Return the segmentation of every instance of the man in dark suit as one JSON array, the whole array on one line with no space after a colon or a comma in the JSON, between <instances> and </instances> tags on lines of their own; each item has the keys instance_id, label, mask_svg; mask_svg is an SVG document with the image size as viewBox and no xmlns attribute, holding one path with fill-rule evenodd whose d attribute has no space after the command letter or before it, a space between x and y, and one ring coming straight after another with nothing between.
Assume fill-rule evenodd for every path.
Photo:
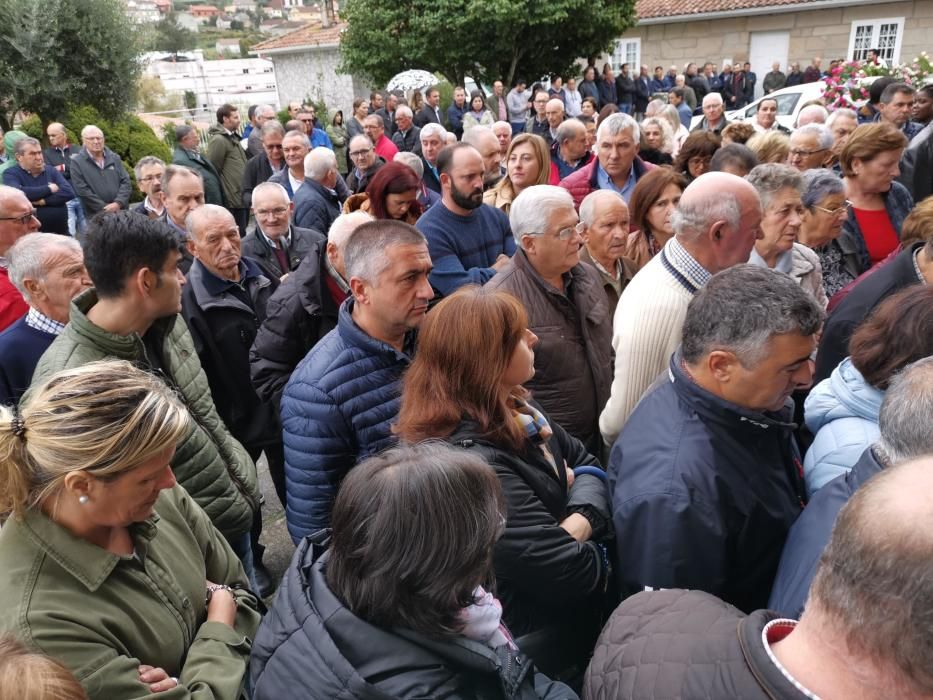
<instances>
[{"instance_id":1,"label":"man in dark suit","mask_svg":"<svg viewBox=\"0 0 933 700\"><path fill-rule=\"evenodd\" d=\"M439 175L436 164L438 155L445 145L445 131L442 125L431 124L422 128L420 136L421 142L421 154L424 168L423 181L426 187L440 194L441 190Z\"/></svg>"},{"instance_id":2,"label":"man in dark suit","mask_svg":"<svg viewBox=\"0 0 933 700\"><path fill-rule=\"evenodd\" d=\"M647 65L642 65L638 76L635 80L634 115L637 121L641 121L647 108L651 93L650 88L650 81Z\"/></svg>"},{"instance_id":3,"label":"man in dark suit","mask_svg":"<svg viewBox=\"0 0 933 700\"><path fill-rule=\"evenodd\" d=\"M415 124L420 127L430 123L443 124L439 107L440 96L439 91L435 86L427 89L425 96L425 103L423 107L415 118Z\"/></svg>"},{"instance_id":4,"label":"man in dark suit","mask_svg":"<svg viewBox=\"0 0 933 700\"><path fill-rule=\"evenodd\" d=\"M253 229L242 241L242 253L257 262L267 273L280 279L297 268L309 249L317 242L325 240L324 234L312 229L302 228L292 225L290 220L294 207L285 188L277 183L266 182L259 184L252 192L252 211L255 217L256 224Z\"/></svg>"},{"instance_id":5,"label":"man in dark suit","mask_svg":"<svg viewBox=\"0 0 933 700\"><path fill-rule=\"evenodd\" d=\"M194 170L202 175L204 188L205 203L214 204L225 206L223 191L219 174L214 167L201 153L199 149L199 136L196 129L190 125L183 124L175 127L176 141L177 145L174 151L172 160L173 164L184 166Z\"/></svg>"}]
</instances>

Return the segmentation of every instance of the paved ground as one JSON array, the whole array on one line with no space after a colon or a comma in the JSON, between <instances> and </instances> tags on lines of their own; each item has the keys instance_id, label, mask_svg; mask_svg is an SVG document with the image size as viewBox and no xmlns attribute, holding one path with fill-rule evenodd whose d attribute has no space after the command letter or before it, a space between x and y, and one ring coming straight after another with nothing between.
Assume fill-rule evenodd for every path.
<instances>
[{"instance_id":1,"label":"paved ground","mask_svg":"<svg viewBox=\"0 0 933 700\"><path fill-rule=\"evenodd\" d=\"M270 573L279 581L290 562L295 549L286 529L284 510L275 492L264 455L257 463L260 487L265 500L263 508L263 530L260 541L266 548L263 560Z\"/></svg>"}]
</instances>

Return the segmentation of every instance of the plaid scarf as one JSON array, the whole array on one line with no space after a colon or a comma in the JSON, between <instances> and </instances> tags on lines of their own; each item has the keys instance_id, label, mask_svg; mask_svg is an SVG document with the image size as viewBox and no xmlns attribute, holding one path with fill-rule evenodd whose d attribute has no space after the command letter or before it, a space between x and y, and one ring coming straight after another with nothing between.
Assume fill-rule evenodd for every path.
<instances>
[{"instance_id":1,"label":"plaid scarf","mask_svg":"<svg viewBox=\"0 0 933 700\"><path fill-rule=\"evenodd\" d=\"M539 411L527 402L514 396L512 410L513 418L521 427L531 442L539 448L556 475L557 467L555 459L547 444L553 433L545 416Z\"/></svg>"}]
</instances>

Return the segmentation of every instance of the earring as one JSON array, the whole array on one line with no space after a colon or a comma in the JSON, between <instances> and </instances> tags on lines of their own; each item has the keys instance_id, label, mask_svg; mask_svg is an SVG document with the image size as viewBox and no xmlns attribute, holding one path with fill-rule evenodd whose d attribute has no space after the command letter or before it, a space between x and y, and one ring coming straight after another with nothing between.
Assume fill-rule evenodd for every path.
<instances>
[{"instance_id":1,"label":"earring","mask_svg":"<svg viewBox=\"0 0 933 700\"><path fill-rule=\"evenodd\" d=\"M86 495L80 495L78 499L79 503L83 505L85 504L89 501L89 497Z\"/></svg>"}]
</instances>

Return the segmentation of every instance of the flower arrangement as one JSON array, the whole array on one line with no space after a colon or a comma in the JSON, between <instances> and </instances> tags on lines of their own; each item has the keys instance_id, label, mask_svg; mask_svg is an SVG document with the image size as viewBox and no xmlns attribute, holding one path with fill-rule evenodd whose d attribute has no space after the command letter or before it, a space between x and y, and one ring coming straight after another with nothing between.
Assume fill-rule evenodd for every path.
<instances>
[{"instance_id":1,"label":"flower arrangement","mask_svg":"<svg viewBox=\"0 0 933 700\"><path fill-rule=\"evenodd\" d=\"M911 85L921 85L933 72L933 64L925 51L910 62L890 67L862 61L851 61L839 63L824 80L826 86L823 97L827 107L831 110L843 107L856 108L867 100L869 96L868 87L871 82L868 78L886 76Z\"/></svg>"}]
</instances>

